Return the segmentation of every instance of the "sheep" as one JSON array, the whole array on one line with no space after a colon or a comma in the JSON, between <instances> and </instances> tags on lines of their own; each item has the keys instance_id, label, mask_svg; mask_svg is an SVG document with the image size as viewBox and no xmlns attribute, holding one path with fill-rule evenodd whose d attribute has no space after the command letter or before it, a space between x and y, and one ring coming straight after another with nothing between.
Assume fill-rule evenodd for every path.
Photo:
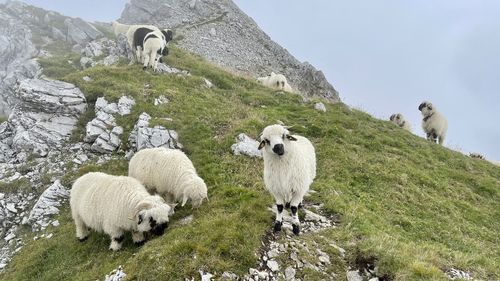
<instances>
[{"instance_id":1,"label":"sheep","mask_svg":"<svg viewBox=\"0 0 500 281\"><path fill-rule=\"evenodd\" d=\"M448 123L445 117L429 102L424 101L420 104L418 108L421 112L423 116L422 127L426 135L427 140L434 142L438 141L442 145L446 137L448 127Z\"/></svg>"},{"instance_id":2,"label":"sheep","mask_svg":"<svg viewBox=\"0 0 500 281\"><path fill-rule=\"evenodd\" d=\"M115 35L117 36L121 34L124 35L126 35L130 27L130 25L122 24L116 21L113 21L112 24L112 28Z\"/></svg>"},{"instance_id":3,"label":"sheep","mask_svg":"<svg viewBox=\"0 0 500 281\"><path fill-rule=\"evenodd\" d=\"M290 85L289 85L285 76L281 74L275 74L273 71L269 76L261 77L257 78L257 82L264 85L264 86L280 90L289 92L293 92L293 90Z\"/></svg>"},{"instance_id":4,"label":"sheep","mask_svg":"<svg viewBox=\"0 0 500 281\"><path fill-rule=\"evenodd\" d=\"M392 114L390 117L390 121L400 127L410 132L412 131L411 124L406 120L402 114L398 113L396 114Z\"/></svg>"},{"instance_id":5,"label":"sheep","mask_svg":"<svg viewBox=\"0 0 500 281\"><path fill-rule=\"evenodd\" d=\"M143 70L150 66L156 71L158 61L162 55L168 55L168 49L166 48L166 44L163 33L157 30L153 30L145 27L141 27L136 30L134 34L134 49L136 52L136 56L138 61L143 63Z\"/></svg>"},{"instance_id":6,"label":"sheep","mask_svg":"<svg viewBox=\"0 0 500 281\"><path fill-rule=\"evenodd\" d=\"M485 159L484 155L483 155L479 153L469 153L469 157L479 159L485 160Z\"/></svg>"},{"instance_id":7,"label":"sheep","mask_svg":"<svg viewBox=\"0 0 500 281\"><path fill-rule=\"evenodd\" d=\"M264 167L264 180L266 188L275 198L277 209L277 214L273 229L280 232L283 221L282 211L285 204L290 206L292 214L292 221L293 233L297 235L300 233L300 222L298 216L298 209L305 195L316 176L316 159L314 146L307 138L296 135L291 135L286 127L277 124L268 126L264 129L261 135L261 141L258 148L263 151Z\"/></svg>"},{"instance_id":8,"label":"sheep","mask_svg":"<svg viewBox=\"0 0 500 281\"><path fill-rule=\"evenodd\" d=\"M161 33L161 37L164 38L164 36L160 29L158 27L151 25L130 25L129 29L127 31L126 35L128 43L131 49L135 52L136 52L136 57L138 62L142 63L140 56L143 54L141 53L137 54L137 45L143 46L144 38L145 37L147 33L151 32L156 31ZM137 38L135 34L138 29L146 29L150 32L140 33L144 36L141 39ZM142 46L140 50L142 52Z\"/></svg>"},{"instance_id":9,"label":"sheep","mask_svg":"<svg viewBox=\"0 0 500 281\"><path fill-rule=\"evenodd\" d=\"M149 231L160 236L168 225L169 215L173 215L173 209L159 196L151 196L142 184L134 178L123 176L114 176L98 172L90 172L77 179L73 185L70 194L70 203L72 215L76 228L76 235L80 242L85 241L88 237L90 229L108 234L111 238L110 249L114 251L121 249L125 231L131 231L133 240L138 246L144 243L144 233Z\"/></svg>"},{"instance_id":10,"label":"sheep","mask_svg":"<svg viewBox=\"0 0 500 281\"><path fill-rule=\"evenodd\" d=\"M156 192L165 196L169 202L181 202L182 207L190 200L192 207L197 208L201 205L204 199L208 200L207 191L207 187L203 179L198 176L192 163L186 155L181 150L168 149L160 147L141 150L134 155L130 161L129 166L129 176L136 178L140 181L151 191Z\"/></svg>"}]
</instances>

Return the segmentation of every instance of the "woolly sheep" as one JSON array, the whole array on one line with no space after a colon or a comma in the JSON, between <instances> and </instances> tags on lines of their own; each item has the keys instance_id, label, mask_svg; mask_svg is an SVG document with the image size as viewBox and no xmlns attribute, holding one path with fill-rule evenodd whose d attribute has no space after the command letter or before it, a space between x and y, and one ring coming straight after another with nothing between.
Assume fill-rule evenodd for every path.
<instances>
[{"instance_id":1,"label":"woolly sheep","mask_svg":"<svg viewBox=\"0 0 500 281\"><path fill-rule=\"evenodd\" d=\"M180 150L161 148L142 149L134 155L130 161L129 166L129 176L133 177L139 180L150 190L166 196L168 202L180 202L183 207L189 199L192 205L195 209L200 206L205 198L208 200L207 193L207 187L203 179L198 176L192 163L186 155Z\"/></svg>"},{"instance_id":2,"label":"woolly sheep","mask_svg":"<svg viewBox=\"0 0 500 281\"><path fill-rule=\"evenodd\" d=\"M424 101L419 105L419 109L424 117L422 121L422 127L427 136L427 140L434 142L438 141L441 146L444 142L447 132L448 127L448 123L445 117L429 102Z\"/></svg>"},{"instance_id":3,"label":"woolly sheep","mask_svg":"<svg viewBox=\"0 0 500 281\"><path fill-rule=\"evenodd\" d=\"M307 138L296 135L291 135L287 129L281 125L270 125L264 129L261 135L261 142L258 149L263 149L264 169L264 180L266 187L274 197L276 202L277 210L276 220L274 226L275 231L280 231L283 221L282 211L285 203L291 205L293 233L298 235L300 231L300 222L298 216L298 208L308 190L316 175L316 162L315 149L311 143Z\"/></svg>"},{"instance_id":4,"label":"woolly sheep","mask_svg":"<svg viewBox=\"0 0 500 281\"><path fill-rule=\"evenodd\" d=\"M281 74L275 74L273 71L269 76L261 77L257 78L257 82L264 85L264 86L272 88L289 92L293 92L293 90L290 85L289 85L285 76Z\"/></svg>"},{"instance_id":5,"label":"woolly sheep","mask_svg":"<svg viewBox=\"0 0 500 281\"><path fill-rule=\"evenodd\" d=\"M402 114L398 113L396 114L392 114L390 117L390 121L396 125L406 130L412 132L411 125L405 118Z\"/></svg>"},{"instance_id":6,"label":"woolly sheep","mask_svg":"<svg viewBox=\"0 0 500 281\"><path fill-rule=\"evenodd\" d=\"M76 236L82 242L88 238L89 228L99 232L103 232L111 236L110 250L120 250L125 231L131 231L133 241L140 246L144 241L144 232L150 231L160 236L169 223L169 215L173 215L173 209L159 196L151 196L141 183L134 178L123 176L114 176L96 172L88 173L77 179L73 185L70 195L70 203L72 215L76 226Z\"/></svg>"}]
</instances>

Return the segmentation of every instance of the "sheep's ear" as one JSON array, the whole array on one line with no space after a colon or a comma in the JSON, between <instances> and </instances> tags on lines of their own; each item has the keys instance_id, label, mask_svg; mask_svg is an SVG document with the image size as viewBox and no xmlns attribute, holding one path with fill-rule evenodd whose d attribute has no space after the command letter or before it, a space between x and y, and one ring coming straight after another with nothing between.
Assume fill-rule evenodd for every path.
<instances>
[{"instance_id":1,"label":"sheep's ear","mask_svg":"<svg viewBox=\"0 0 500 281\"><path fill-rule=\"evenodd\" d=\"M258 147L258 150L261 150L263 147L264 149L264 147L266 143L264 139L263 141L261 141Z\"/></svg>"},{"instance_id":2,"label":"sheep's ear","mask_svg":"<svg viewBox=\"0 0 500 281\"><path fill-rule=\"evenodd\" d=\"M420 112L422 109L422 108L426 106L426 105L425 101L424 103L421 103L418 108Z\"/></svg>"},{"instance_id":3,"label":"sheep's ear","mask_svg":"<svg viewBox=\"0 0 500 281\"><path fill-rule=\"evenodd\" d=\"M427 107L430 111L431 110L433 109L433 105L429 103L428 105L427 103Z\"/></svg>"},{"instance_id":4,"label":"sheep's ear","mask_svg":"<svg viewBox=\"0 0 500 281\"><path fill-rule=\"evenodd\" d=\"M186 195L184 195L183 198L181 205L182 207L186 205L184 204L186 204L188 200L188 196Z\"/></svg>"},{"instance_id":5,"label":"sheep's ear","mask_svg":"<svg viewBox=\"0 0 500 281\"><path fill-rule=\"evenodd\" d=\"M392 114L390 117L390 121L393 121L395 117L395 114Z\"/></svg>"},{"instance_id":6,"label":"sheep's ear","mask_svg":"<svg viewBox=\"0 0 500 281\"><path fill-rule=\"evenodd\" d=\"M291 141L297 141L297 138L296 138L291 135L286 135L286 138Z\"/></svg>"},{"instance_id":7,"label":"sheep's ear","mask_svg":"<svg viewBox=\"0 0 500 281\"><path fill-rule=\"evenodd\" d=\"M137 207L137 213L138 213L143 210L146 210L152 208L152 206L150 202L144 202L140 203Z\"/></svg>"}]
</instances>

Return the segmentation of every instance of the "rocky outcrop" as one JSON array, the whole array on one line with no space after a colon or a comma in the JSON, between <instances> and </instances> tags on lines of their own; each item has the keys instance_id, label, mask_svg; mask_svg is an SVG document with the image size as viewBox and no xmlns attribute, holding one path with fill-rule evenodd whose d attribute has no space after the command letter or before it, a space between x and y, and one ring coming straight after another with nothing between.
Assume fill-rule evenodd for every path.
<instances>
[{"instance_id":1,"label":"rocky outcrop","mask_svg":"<svg viewBox=\"0 0 500 281\"><path fill-rule=\"evenodd\" d=\"M101 97L96 100L95 107L96 117L86 125L86 131L85 142L92 144L91 149L92 151L100 153L111 153L119 148L121 143L120 137L123 133L123 129L121 126L117 126L113 114L127 115L130 114L131 109L135 102L132 98L126 96L122 96L117 103L110 103L103 97Z\"/></svg>"},{"instance_id":2,"label":"rocky outcrop","mask_svg":"<svg viewBox=\"0 0 500 281\"><path fill-rule=\"evenodd\" d=\"M77 18L66 17L54 12L48 11L16 1L8 1L4 4L0 4L0 115L9 115L14 107L18 102L15 97L14 92L19 81L26 79L38 78L41 74L41 69L35 58L51 56L48 52L42 49L45 45L58 41L66 42L71 45L84 46L89 42L104 35L91 24Z\"/></svg>"},{"instance_id":3,"label":"rocky outcrop","mask_svg":"<svg viewBox=\"0 0 500 281\"><path fill-rule=\"evenodd\" d=\"M165 147L165 148L178 149L182 148L182 146L178 141L178 135L176 131L167 129L163 126L159 126L149 127L149 121L151 120L151 116L144 112L139 117L139 119L134 127L133 131L130 133L129 140L129 147L133 149L134 151L138 151L144 148Z\"/></svg>"},{"instance_id":4,"label":"rocky outcrop","mask_svg":"<svg viewBox=\"0 0 500 281\"><path fill-rule=\"evenodd\" d=\"M69 191L61 184L59 180L56 180L52 185L43 192L31 210L27 219L23 221L23 224L30 224L33 230L42 230L46 228L49 224L57 225L60 223L57 221L51 221L50 218L51 215L55 215L59 213L59 208L65 200L65 199L69 198Z\"/></svg>"},{"instance_id":5,"label":"rocky outcrop","mask_svg":"<svg viewBox=\"0 0 500 281\"><path fill-rule=\"evenodd\" d=\"M77 122L79 117L86 109L86 101L84 95L77 87L72 84L55 80L47 79L25 79L20 82L15 92L15 95L18 102L11 113L7 122L1 128L8 137L3 137L2 142L1 148L6 146L17 152L18 156L23 155L21 152L42 156L46 156L50 150L61 145L69 137ZM0 158L7 158L4 153ZM23 159L18 159L18 161L23 161Z\"/></svg>"},{"instance_id":6,"label":"rocky outcrop","mask_svg":"<svg viewBox=\"0 0 500 281\"><path fill-rule=\"evenodd\" d=\"M13 95L16 85L19 80L38 77L42 72L37 62L32 58L37 54L37 50L31 40L32 35L27 26L20 20L7 13L2 5L0 5L0 115L6 115L10 114L12 108L17 102Z\"/></svg>"},{"instance_id":7,"label":"rocky outcrop","mask_svg":"<svg viewBox=\"0 0 500 281\"><path fill-rule=\"evenodd\" d=\"M290 54L287 50L280 46L261 30L253 20L245 14L231 1L218 1L202 0L198 1L154 0L141 1L137 0L132 0L126 6L122 14L120 21L124 23L150 23L162 27L173 28L180 40L178 44L183 48L200 55L216 63L246 76L250 75L254 77L265 76L273 71L287 76L289 83L305 97L321 97L333 102L339 102L339 94L326 79L322 72L317 70L307 62L301 63Z\"/></svg>"}]
</instances>

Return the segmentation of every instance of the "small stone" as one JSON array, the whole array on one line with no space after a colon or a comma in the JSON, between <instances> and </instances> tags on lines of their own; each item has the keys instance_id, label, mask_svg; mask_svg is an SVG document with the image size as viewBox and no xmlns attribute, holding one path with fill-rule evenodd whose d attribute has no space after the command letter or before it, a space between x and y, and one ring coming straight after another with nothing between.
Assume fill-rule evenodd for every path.
<instances>
[{"instance_id":1,"label":"small stone","mask_svg":"<svg viewBox=\"0 0 500 281\"><path fill-rule=\"evenodd\" d=\"M363 277L360 275L358 271L348 271L346 275L348 281L363 281Z\"/></svg>"},{"instance_id":2,"label":"small stone","mask_svg":"<svg viewBox=\"0 0 500 281\"><path fill-rule=\"evenodd\" d=\"M205 78L203 78L204 80L204 86L209 89L210 89L214 86L212 82Z\"/></svg>"},{"instance_id":3,"label":"small stone","mask_svg":"<svg viewBox=\"0 0 500 281\"><path fill-rule=\"evenodd\" d=\"M13 233L9 233L4 239L7 243L8 242L16 237L17 236Z\"/></svg>"},{"instance_id":4,"label":"small stone","mask_svg":"<svg viewBox=\"0 0 500 281\"><path fill-rule=\"evenodd\" d=\"M259 273L258 271L258 276L260 280L267 280L268 276L269 278L269 273L264 271L260 271Z\"/></svg>"},{"instance_id":5,"label":"small stone","mask_svg":"<svg viewBox=\"0 0 500 281\"><path fill-rule=\"evenodd\" d=\"M166 97L162 95L157 98L155 98L154 103L155 107L156 106L169 103L169 99Z\"/></svg>"},{"instance_id":6,"label":"small stone","mask_svg":"<svg viewBox=\"0 0 500 281\"><path fill-rule=\"evenodd\" d=\"M204 272L200 270L199 272L201 277L201 281L211 281L213 276L212 274L207 272L208 273L204 273Z\"/></svg>"},{"instance_id":7,"label":"small stone","mask_svg":"<svg viewBox=\"0 0 500 281\"><path fill-rule=\"evenodd\" d=\"M374 278L369 279L369 281L379 281L379 278L378 277L374 277Z\"/></svg>"},{"instance_id":8,"label":"small stone","mask_svg":"<svg viewBox=\"0 0 500 281\"><path fill-rule=\"evenodd\" d=\"M86 76L82 77L83 80L87 82L88 82L92 81L92 78L88 76Z\"/></svg>"},{"instance_id":9,"label":"small stone","mask_svg":"<svg viewBox=\"0 0 500 281\"><path fill-rule=\"evenodd\" d=\"M296 270L292 267L290 266L285 269L285 279L288 280L293 280L295 276L296 272Z\"/></svg>"},{"instance_id":10,"label":"small stone","mask_svg":"<svg viewBox=\"0 0 500 281\"><path fill-rule=\"evenodd\" d=\"M51 223L54 227L56 227L60 225L60 224L58 220L56 220Z\"/></svg>"},{"instance_id":11,"label":"small stone","mask_svg":"<svg viewBox=\"0 0 500 281\"><path fill-rule=\"evenodd\" d=\"M210 35L214 37L218 34L217 33L215 29L215 28L212 27L209 32Z\"/></svg>"},{"instance_id":12,"label":"small stone","mask_svg":"<svg viewBox=\"0 0 500 281\"><path fill-rule=\"evenodd\" d=\"M274 258L278 256L279 254L278 250L277 249L273 249L269 251L268 250L267 254L269 258Z\"/></svg>"},{"instance_id":13,"label":"small stone","mask_svg":"<svg viewBox=\"0 0 500 281\"><path fill-rule=\"evenodd\" d=\"M11 203L9 203L6 205L6 209L11 212L13 213L17 213L17 208L16 210L15 204Z\"/></svg>"},{"instance_id":14,"label":"small stone","mask_svg":"<svg viewBox=\"0 0 500 281\"><path fill-rule=\"evenodd\" d=\"M51 233L49 234L44 238L49 239L53 237L53 234Z\"/></svg>"},{"instance_id":15,"label":"small stone","mask_svg":"<svg viewBox=\"0 0 500 281\"><path fill-rule=\"evenodd\" d=\"M321 102L319 102L314 105L314 109L315 109L322 112L326 112L326 108L324 104Z\"/></svg>"},{"instance_id":16,"label":"small stone","mask_svg":"<svg viewBox=\"0 0 500 281\"><path fill-rule=\"evenodd\" d=\"M279 264L274 260L271 260L267 261L267 266L271 271L275 272L279 270Z\"/></svg>"},{"instance_id":17,"label":"small stone","mask_svg":"<svg viewBox=\"0 0 500 281\"><path fill-rule=\"evenodd\" d=\"M260 272L258 270L253 268L249 268L249 274L252 275L256 275Z\"/></svg>"}]
</instances>

